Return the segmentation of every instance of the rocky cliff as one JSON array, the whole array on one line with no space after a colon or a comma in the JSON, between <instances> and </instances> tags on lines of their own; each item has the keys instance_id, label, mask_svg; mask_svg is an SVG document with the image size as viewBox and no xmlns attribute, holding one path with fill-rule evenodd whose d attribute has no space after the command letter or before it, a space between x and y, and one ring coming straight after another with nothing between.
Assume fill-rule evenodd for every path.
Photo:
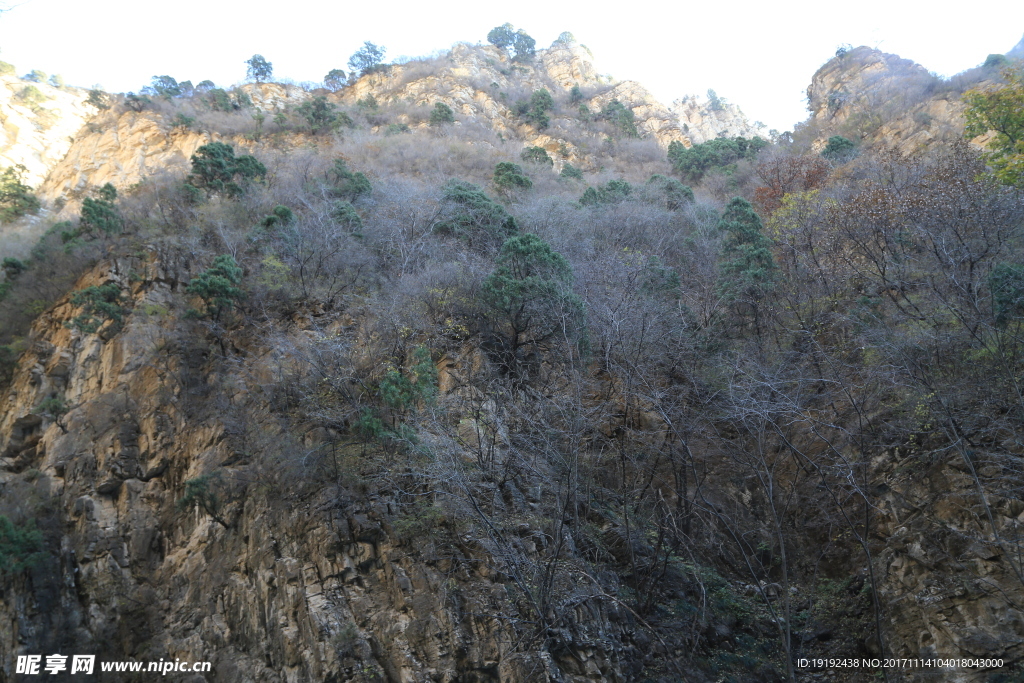
<instances>
[{"instance_id":1,"label":"rocky cliff","mask_svg":"<svg viewBox=\"0 0 1024 683\"><path fill-rule=\"evenodd\" d=\"M1 75L0 80L0 121L3 127L0 136L0 168L21 164L28 170L23 181L33 187L38 186L47 176L52 168L67 155L86 121L96 113L97 109L86 102L87 90L70 87L55 88L45 83L28 82L11 75Z\"/></svg>"}]
</instances>

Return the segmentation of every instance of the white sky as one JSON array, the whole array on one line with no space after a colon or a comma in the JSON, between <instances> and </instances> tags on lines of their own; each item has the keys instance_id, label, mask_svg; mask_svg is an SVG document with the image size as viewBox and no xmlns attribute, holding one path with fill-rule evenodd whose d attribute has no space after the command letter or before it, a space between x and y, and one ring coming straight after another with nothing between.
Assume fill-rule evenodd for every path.
<instances>
[{"instance_id":1,"label":"white sky","mask_svg":"<svg viewBox=\"0 0 1024 683\"><path fill-rule=\"evenodd\" d=\"M534 2L391 1L369 3L298 0L274 3L214 0L178 0L145 3L138 0L26 0L0 16L0 59L15 64L20 75L34 69L61 74L70 85L102 84L109 91L139 90L155 75L230 85L245 78L244 60L258 52L274 64L274 77L319 82L332 67L345 69L348 58L366 39L386 47L388 60L426 55L460 41L483 42L490 28L508 21L535 37L538 48L546 47L566 29L593 51L600 72L641 82L666 104L683 95L715 89L720 96L741 106L750 119L784 131L805 118L805 90L814 71L842 44L866 44L916 61L944 76L980 64L989 53L1009 51L1024 35L1024 1L1000 0L942 8L939 4L896 0L733 2L728 3Z\"/></svg>"}]
</instances>

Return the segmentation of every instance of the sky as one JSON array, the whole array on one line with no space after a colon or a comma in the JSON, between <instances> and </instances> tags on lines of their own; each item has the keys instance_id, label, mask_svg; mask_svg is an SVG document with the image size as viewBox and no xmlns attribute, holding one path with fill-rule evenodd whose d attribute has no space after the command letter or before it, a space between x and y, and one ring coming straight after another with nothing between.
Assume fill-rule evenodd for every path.
<instances>
[{"instance_id":1,"label":"sky","mask_svg":"<svg viewBox=\"0 0 1024 683\"><path fill-rule=\"evenodd\" d=\"M961 5L959 11L939 10L937 3L866 0L833 3L780 0L776 2L632 3L518 2L391 2L363 3L298 0L277 3L200 0L148 3L131 0L22 0L0 14L0 59L12 63L22 75L34 69L61 74L68 84L89 87L98 84L112 92L137 91L155 75L166 75L196 83L209 78L222 87L244 80L246 59L258 53L274 64L274 78L318 82L333 68L346 69L347 58L367 40L387 48L386 61L432 54L457 42L484 42L490 28L508 22L534 36L538 48L549 46L562 31L569 31L593 52L597 69L618 79L638 81L666 104L687 94L704 94L709 89L742 108L749 118L781 131L806 118L806 89L814 72L843 44L868 45L915 61L945 77L980 64L989 53L1005 53L1024 36L1024 1L988 0L973 19Z\"/></svg>"}]
</instances>

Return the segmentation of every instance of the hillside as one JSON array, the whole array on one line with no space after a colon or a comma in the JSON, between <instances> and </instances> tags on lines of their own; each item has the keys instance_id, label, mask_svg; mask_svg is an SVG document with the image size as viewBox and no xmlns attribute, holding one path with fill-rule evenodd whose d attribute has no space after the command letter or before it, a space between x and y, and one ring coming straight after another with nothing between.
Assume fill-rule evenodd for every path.
<instances>
[{"instance_id":1,"label":"hillside","mask_svg":"<svg viewBox=\"0 0 1024 683\"><path fill-rule=\"evenodd\" d=\"M373 67L332 89L268 82L164 94L104 94L95 107L80 90L52 92L53 130L75 127L72 139L10 134L6 160L38 158L31 182L42 205L0 227L0 683L19 681L18 655L93 652L102 660L211 662L211 671L185 680L559 683L717 681L1015 681L1024 669L1023 406L1017 386L1024 362L1024 208L1019 189L993 181L979 147L963 141L963 89L995 81L991 67L942 84L912 62L861 47L837 56L812 76L809 121L769 144L733 103L685 97L666 107L637 84L599 76L587 49L565 34L549 48L514 60L500 47L462 44L431 58ZM801 659L878 657L959 661L897 669L804 666ZM0 110L27 131L18 80L4 77L11 99ZM835 135L850 135L856 149L818 154ZM130 680L98 671L97 680Z\"/></svg>"}]
</instances>

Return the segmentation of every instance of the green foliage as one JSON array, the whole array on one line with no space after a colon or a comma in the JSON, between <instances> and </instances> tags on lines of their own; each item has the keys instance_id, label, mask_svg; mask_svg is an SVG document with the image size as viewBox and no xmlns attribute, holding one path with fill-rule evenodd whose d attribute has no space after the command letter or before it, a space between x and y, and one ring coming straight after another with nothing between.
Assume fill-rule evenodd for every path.
<instances>
[{"instance_id":1,"label":"green foliage","mask_svg":"<svg viewBox=\"0 0 1024 683\"><path fill-rule=\"evenodd\" d=\"M527 190L532 188L533 182L523 173L523 169L518 165L510 162L500 162L496 166L493 178L494 185L502 191L507 193L519 190Z\"/></svg>"},{"instance_id":2,"label":"green foliage","mask_svg":"<svg viewBox=\"0 0 1024 683\"><path fill-rule=\"evenodd\" d=\"M982 66L985 68L1001 68L1007 65L1009 61L1005 55L1001 54L989 54L984 62Z\"/></svg>"},{"instance_id":3,"label":"green foliage","mask_svg":"<svg viewBox=\"0 0 1024 683\"><path fill-rule=\"evenodd\" d=\"M621 202L631 195L632 191L632 187L627 181L619 179L615 179L610 181L603 186L593 187L588 187L580 199L580 204L584 206L592 206L602 204L612 204Z\"/></svg>"},{"instance_id":4,"label":"green foliage","mask_svg":"<svg viewBox=\"0 0 1024 683\"><path fill-rule=\"evenodd\" d=\"M502 246L496 261L497 269L484 281L481 292L483 301L489 310L488 316L505 340L505 346L501 354L506 369L514 376L519 377L519 350L524 346L538 344L564 331L573 331L583 323L583 305L571 288L573 277L569 263L537 235L528 233L510 237Z\"/></svg>"},{"instance_id":5,"label":"green foliage","mask_svg":"<svg viewBox=\"0 0 1024 683\"><path fill-rule=\"evenodd\" d=\"M584 176L582 171L569 163L566 163L559 174L561 178L580 180L582 180Z\"/></svg>"},{"instance_id":6,"label":"green foliage","mask_svg":"<svg viewBox=\"0 0 1024 683\"><path fill-rule=\"evenodd\" d=\"M299 105L296 110L306 121L311 132L315 134L335 129L341 125L341 121L337 113L337 107L322 95L317 95Z\"/></svg>"},{"instance_id":7,"label":"green foliage","mask_svg":"<svg viewBox=\"0 0 1024 683\"><path fill-rule=\"evenodd\" d=\"M446 124L454 123L455 119L454 112L448 105L442 102L437 102L430 114L429 122L431 126L440 126Z\"/></svg>"},{"instance_id":8,"label":"green foliage","mask_svg":"<svg viewBox=\"0 0 1024 683\"><path fill-rule=\"evenodd\" d=\"M260 54L255 54L249 59L245 61L247 68L247 78L253 80L257 83L262 83L267 81L272 77L273 65L269 62Z\"/></svg>"},{"instance_id":9,"label":"green foliage","mask_svg":"<svg viewBox=\"0 0 1024 683\"><path fill-rule=\"evenodd\" d=\"M393 124L389 124L385 130L385 136L388 137L395 135L411 132L409 126L403 123L401 124Z\"/></svg>"},{"instance_id":10,"label":"green foliage","mask_svg":"<svg viewBox=\"0 0 1024 683\"><path fill-rule=\"evenodd\" d=\"M372 110L377 110L379 107L379 102L373 94L368 94L367 96L356 101L356 105L361 109Z\"/></svg>"},{"instance_id":11,"label":"green foliage","mask_svg":"<svg viewBox=\"0 0 1024 683\"><path fill-rule=\"evenodd\" d=\"M570 103L574 105L578 105L583 100L583 95L580 88L578 84L574 84L570 92Z\"/></svg>"},{"instance_id":12,"label":"green foliage","mask_svg":"<svg viewBox=\"0 0 1024 683\"><path fill-rule=\"evenodd\" d=\"M22 179L27 170L23 165L19 164L0 172L0 224L9 222L25 215L36 213L40 207L40 202L31 191L30 187L23 183Z\"/></svg>"},{"instance_id":13,"label":"green foliage","mask_svg":"<svg viewBox=\"0 0 1024 683\"><path fill-rule=\"evenodd\" d=\"M60 229L62 241L67 243L84 235L95 237L100 234L107 236L121 232L123 222L115 203L117 192L111 183L106 183L98 192L98 198L87 197L83 202L78 226L75 230L63 229L62 223L55 225L53 229Z\"/></svg>"},{"instance_id":14,"label":"green foliage","mask_svg":"<svg viewBox=\"0 0 1024 683\"><path fill-rule=\"evenodd\" d=\"M362 222L360 217L353 206L349 201L339 200L333 203L331 214L332 218L340 224L346 227L354 235L359 236L362 226Z\"/></svg>"},{"instance_id":15,"label":"green foliage","mask_svg":"<svg viewBox=\"0 0 1024 683\"><path fill-rule=\"evenodd\" d=\"M521 159L525 162L536 163L553 167L553 161L543 147L536 146L525 148L521 154Z\"/></svg>"},{"instance_id":16,"label":"green foliage","mask_svg":"<svg viewBox=\"0 0 1024 683\"><path fill-rule=\"evenodd\" d=\"M163 97L168 99L181 96L183 91L175 79L167 75L162 76L154 76L152 77L150 86L141 90L143 94Z\"/></svg>"},{"instance_id":17,"label":"green foliage","mask_svg":"<svg viewBox=\"0 0 1024 683\"><path fill-rule=\"evenodd\" d=\"M50 99L45 95L34 85L30 85L24 87L15 97L16 100L35 110L44 102Z\"/></svg>"},{"instance_id":18,"label":"green foliage","mask_svg":"<svg viewBox=\"0 0 1024 683\"><path fill-rule=\"evenodd\" d=\"M338 69L331 69L324 78L324 85L329 91L336 92L344 87L347 81L345 71Z\"/></svg>"},{"instance_id":19,"label":"green foliage","mask_svg":"<svg viewBox=\"0 0 1024 683\"><path fill-rule=\"evenodd\" d=\"M378 46L371 42L366 41L363 46L352 55L348 61L348 66L351 72L357 72L361 75L366 75L380 71L385 68L382 64L385 54L386 48Z\"/></svg>"},{"instance_id":20,"label":"green foliage","mask_svg":"<svg viewBox=\"0 0 1024 683\"><path fill-rule=\"evenodd\" d=\"M205 310L200 314L218 321L223 311L231 310L237 302L243 298L244 292L237 286L241 281L243 272L231 255L220 255L215 258L212 266L197 277L191 280L186 289L188 293L200 297L205 303Z\"/></svg>"},{"instance_id":21,"label":"green foliage","mask_svg":"<svg viewBox=\"0 0 1024 683\"><path fill-rule=\"evenodd\" d=\"M648 187L655 188L664 194L666 202L666 207L670 210L678 210L684 207L685 205L694 201L694 194L692 188L683 184L678 180L674 178L670 178L659 174L655 174L647 182Z\"/></svg>"},{"instance_id":22,"label":"green foliage","mask_svg":"<svg viewBox=\"0 0 1024 683\"><path fill-rule=\"evenodd\" d=\"M552 97L547 89L542 89L533 92L529 100L520 100L513 108L516 114L535 126L539 130L545 129L550 123L550 119L546 112L552 110L554 106L554 102Z\"/></svg>"},{"instance_id":23,"label":"green foliage","mask_svg":"<svg viewBox=\"0 0 1024 683\"><path fill-rule=\"evenodd\" d=\"M55 88L60 89L66 85L62 76L58 74L52 74L48 80L48 84Z\"/></svg>"},{"instance_id":24,"label":"green foliage","mask_svg":"<svg viewBox=\"0 0 1024 683\"><path fill-rule=\"evenodd\" d=\"M743 137L720 138L692 146L689 150L679 141L671 141L668 151L668 159L676 172L689 182L696 184L710 171L717 170L730 173L740 159L754 159L761 150L770 143L758 137L749 140Z\"/></svg>"},{"instance_id":25,"label":"green foliage","mask_svg":"<svg viewBox=\"0 0 1024 683\"><path fill-rule=\"evenodd\" d=\"M9 75L15 73L16 69L14 65L0 60L0 75Z\"/></svg>"},{"instance_id":26,"label":"green foliage","mask_svg":"<svg viewBox=\"0 0 1024 683\"><path fill-rule=\"evenodd\" d=\"M759 300L772 287L777 277L777 268L771 252L771 241L763 233L763 227L760 219L749 202L737 196L728 204L719 223L719 229L726 233L722 245L722 253L720 289L727 299L734 300L743 296Z\"/></svg>"},{"instance_id":27,"label":"green foliage","mask_svg":"<svg viewBox=\"0 0 1024 683\"><path fill-rule=\"evenodd\" d=\"M23 80L39 83L45 83L47 79L47 74L40 70L32 70L30 73L22 77L22 81Z\"/></svg>"},{"instance_id":28,"label":"green foliage","mask_svg":"<svg viewBox=\"0 0 1024 683\"><path fill-rule=\"evenodd\" d=\"M43 537L40 531L35 528L34 519L23 525L16 525L5 515L0 515L0 576L10 576L33 566L38 562L42 555Z\"/></svg>"},{"instance_id":29,"label":"green foliage","mask_svg":"<svg viewBox=\"0 0 1024 683\"><path fill-rule=\"evenodd\" d=\"M197 188L212 192L222 192L233 197L243 194L246 186L264 176L267 169L251 155L235 157L233 147L224 143L215 142L200 147L191 158L192 171L188 178L188 183Z\"/></svg>"},{"instance_id":30,"label":"green foliage","mask_svg":"<svg viewBox=\"0 0 1024 683\"><path fill-rule=\"evenodd\" d=\"M421 345L413 351L413 364L407 374L395 368L390 368L379 384L379 393L384 404L395 410L404 412L420 403L433 403L438 389L438 373L428 348Z\"/></svg>"},{"instance_id":31,"label":"green foliage","mask_svg":"<svg viewBox=\"0 0 1024 683\"><path fill-rule=\"evenodd\" d=\"M434 229L438 233L451 235L467 240L471 243L482 241L486 243L499 242L517 233L519 229L515 218L507 212L501 204L490 199L481 188L473 184L452 179L443 187L443 200L452 210L453 216L448 220L437 224Z\"/></svg>"},{"instance_id":32,"label":"green foliage","mask_svg":"<svg viewBox=\"0 0 1024 683\"><path fill-rule=\"evenodd\" d=\"M190 129L195 123L196 119L179 112L171 122L172 128L177 128Z\"/></svg>"},{"instance_id":33,"label":"green foliage","mask_svg":"<svg viewBox=\"0 0 1024 683\"><path fill-rule=\"evenodd\" d=\"M263 227L268 228L272 228L278 226L286 226L292 223L294 219L294 214L288 207L281 205L277 205L272 210L271 214L264 218L263 223Z\"/></svg>"},{"instance_id":34,"label":"green foliage","mask_svg":"<svg viewBox=\"0 0 1024 683\"><path fill-rule=\"evenodd\" d=\"M2 266L0 266L5 273L8 280L12 280L25 271L27 268L26 264L18 258L10 257L5 257L2 262Z\"/></svg>"},{"instance_id":35,"label":"green foliage","mask_svg":"<svg viewBox=\"0 0 1024 683\"><path fill-rule=\"evenodd\" d=\"M86 102L100 110L104 110L109 109L110 105L108 96L100 90L92 89L94 90L90 90Z\"/></svg>"},{"instance_id":36,"label":"green foliage","mask_svg":"<svg viewBox=\"0 0 1024 683\"><path fill-rule=\"evenodd\" d=\"M639 138L639 132L635 124L635 115L631 108L627 107L617 100L613 99L605 105L600 115L601 118L611 121L626 137Z\"/></svg>"},{"instance_id":37,"label":"green foliage","mask_svg":"<svg viewBox=\"0 0 1024 683\"><path fill-rule=\"evenodd\" d=\"M143 111L147 105L151 104L151 100L144 95L137 95L134 93L130 92L125 95L125 104L128 109L137 112Z\"/></svg>"},{"instance_id":38,"label":"green foliage","mask_svg":"<svg viewBox=\"0 0 1024 683\"><path fill-rule=\"evenodd\" d=\"M1006 82L1005 86L971 90L964 95L963 100L967 104L965 136L970 138L992 131L996 133L988 145L988 160L993 168L994 175L1000 182L1019 187L1024 186L1024 68L1002 70L1002 76Z\"/></svg>"},{"instance_id":39,"label":"green foliage","mask_svg":"<svg viewBox=\"0 0 1024 683\"><path fill-rule=\"evenodd\" d=\"M836 135L829 138L825 147L821 153L821 157L837 163L841 163L850 159L856 155L856 144L852 141L844 137Z\"/></svg>"},{"instance_id":40,"label":"green foliage","mask_svg":"<svg viewBox=\"0 0 1024 683\"><path fill-rule=\"evenodd\" d=\"M197 507L223 526L228 527L221 515L223 504L221 496L217 490L223 488L220 472L211 472L186 481L183 496L176 503L177 508L182 511L187 511Z\"/></svg>"},{"instance_id":41,"label":"green foliage","mask_svg":"<svg viewBox=\"0 0 1024 683\"><path fill-rule=\"evenodd\" d=\"M491 29L487 36L487 41L500 49L506 51L514 45L515 39L515 29L511 23L506 23L500 26Z\"/></svg>"},{"instance_id":42,"label":"green foliage","mask_svg":"<svg viewBox=\"0 0 1024 683\"><path fill-rule=\"evenodd\" d=\"M535 56L535 49L536 41L522 30L516 30L509 22L491 30L486 37L489 42L507 53L511 51L512 61L523 62L527 61Z\"/></svg>"},{"instance_id":43,"label":"green foliage","mask_svg":"<svg viewBox=\"0 0 1024 683\"><path fill-rule=\"evenodd\" d=\"M372 185L366 176L360 172L353 172L348 169L346 162L342 159L336 159L332 171L335 181L335 185L331 192L333 196L352 202L365 195L369 195L372 191Z\"/></svg>"},{"instance_id":44,"label":"green foliage","mask_svg":"<svg viewBox=\"0 0 1024 683\"><path fill-rule=\"evenodd\" d=\"M116 333L122 326L126 311L125 306L128 300L116 283L111 282L98 286L93 286L75 292L70 299L73 306L82 308L83 312L72 319L68 327L73 327L86 334L96 333L108 320L112 321L111 330Z\"/></svg>"},{"instance_id":45,"label":"green foliage","mask_svg":"<svg viewBox=\"0 0 1024 683\"><path fill-rule=\"evenodd\" d=\"M714 111L720 111L724 109L724 104L722 100L713 89L707 89L707 95L709 102L709 107Z\"/></svg>"},{"instance_id":46,"label":"green foliage","mask_svg":"<svg viewBox=\"0 0 1024 683\"><path fill-rule=\"evenodd\" d=\"M51 396L41 402L36 408L35 412L38 414L50 415L53 419L58 419L67 413L70 409L65 399L60 396Z\"/></svg>"},{"instance_id":47,"label":"green foliage","mask_svg":"<svg viewBox=\"0 0 1024 683\"><path fill-rule=\"evenodd\" d=\"M991 271L988 278L988 283L991 294L993 313L997 325L1004 326L1012 319L1021 317L1024 313L1024 265L1016 264L997 264Z\"/></svg>"}]
</instances>

